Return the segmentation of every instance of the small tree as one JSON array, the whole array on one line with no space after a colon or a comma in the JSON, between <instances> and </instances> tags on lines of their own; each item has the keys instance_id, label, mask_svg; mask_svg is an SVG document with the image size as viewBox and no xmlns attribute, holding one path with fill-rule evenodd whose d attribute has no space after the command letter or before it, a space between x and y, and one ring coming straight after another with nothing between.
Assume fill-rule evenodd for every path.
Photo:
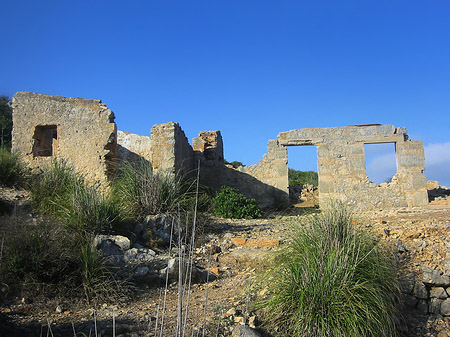
<instances>
[{"instance_id":1,"label":"small tree","mask_svg":"<svg viewBox=\"0 0 450 337\"><path fill-rule=\"evenodd\" d=\"M8 96L0 96L0 146L11 147L12 118L12 111L11 102Z\"/></svg>"}]
</instances>

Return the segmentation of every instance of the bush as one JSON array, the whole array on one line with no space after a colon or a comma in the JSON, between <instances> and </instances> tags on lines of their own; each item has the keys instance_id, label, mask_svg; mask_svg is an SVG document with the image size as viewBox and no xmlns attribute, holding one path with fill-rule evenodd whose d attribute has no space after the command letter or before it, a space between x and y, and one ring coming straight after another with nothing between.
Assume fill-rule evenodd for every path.
<instances>
[{"instance_id":1,"label":"bush","mask_svg":"<svg viewBox=\"0 0 450 337\"><path fill-rule=\"evenodd\" d=\"M314 171L300 171L293 169L289 169L288 173L289 177L289 186L307 185L308 184L316 186L318 186L318 173Z\"/></svg>"},{"instance_id":2,"label":"bush","mask_svg":"<svg viewBox=\"0 0 450 337\"><path fill-rule=\"evenodd\" d=\"M9 225L8 232L1 233L4 240L4 248L1 266L1 282L8 285L11 293L27 297L44 290L49 295L61 295L62 289L73 290L73 286L80 285L80 267L78 250L74 244L75 238L73 234L68 231L66 227L56 223L40 222L33 225L19 225L15 223Z\"/></svg>"},{"instance_id":3,"label":"bush","mask_svg":"<svg viewBox=\"0 0 450 337\"><path fill-rule=\"evenodd\" d=\"M142 161L135 163L124 162L118 169L117 175L114 181L112 191L113 199L119 208L123 218L127 220L136 220L141 221L148 215L154 215L164 213L175 213L180 205L192 191L193 184L186 182L181 175L176 174L166 171L159 173L154 173L151 166L148 162Z\"/></svg>"},{"instance_id":4,"label":"bush","mask_svg":"<svg viewBox=\"0 0 450 337\"><path fill-rule=\"evenodd\" d=\"M6 186L10 187L15 186L23 186L27 175L25 166L20 160L18 155L10 152L10 150L5 147L0 147L0 186Z\"/></svg>"},{"instance_id":5,"label":"bush","mask_svg":"<svg viewBox=\"0 0 450 337\"><path fill-rule=\"evenodd\" d=\"M214 209L213 210L214 214L220 217L231 218L257 218L262 216L261 210L256 200L254 199L247 199L244 195L240 194L237 190L231 187L226 186L222 186L221 190L216 195L213 200Z\"/></svg>"},{"instance_id":6,"label":"bush","mask_svg":"<svg viewBox=\"0 0 450 337\"><path fill-rule=\"evenodd\" d=\"M101 265L90 235L81 235L72 231L65 225L59 222L51 221L40 221L34 224L17 225L15 222L1 228L1 237L4 244L0 268L0 283L7 286L9 290L9 295L18 295L22 297L35 297L56 298L62 296L79 298L83 297L89 301L93 299L102 300L112 299L120 289L107 269ZM14 216L10 221L18 221Z\"/></svg>"},{"instance_id":7,"label":"bush","mask_svg":"<svg viewBox=\"0 0 450 337\"><path fill-rule=\"evenodd\" d=\"M353 227L349 213L343 206L335 206L318 215L313 215L303 222L296 225L291 243L276 255L269 269L261 275L261 285L268 290L266 296L260 300L259 304L263 310L268 327L278 327L279 335L286 336L331 336L335 337L372 336L395 336L395 302L399 293L394 266L379 246L376 238Z\"/></svg>"}]
</instances>

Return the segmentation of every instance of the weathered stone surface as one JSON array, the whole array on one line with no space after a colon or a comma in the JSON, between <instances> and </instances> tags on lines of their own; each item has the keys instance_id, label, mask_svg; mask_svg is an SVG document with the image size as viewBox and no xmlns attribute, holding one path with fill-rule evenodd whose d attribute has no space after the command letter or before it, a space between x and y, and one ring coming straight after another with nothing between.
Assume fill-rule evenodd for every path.
<instances>
[{"instance_id":1,"label":"weathered stone surface","mask_svg":"<svg viewBox=\"0 0 450 337\"><path fill-rule=\"evenodd\" d=\"M100 100L76 98L69 98L31 93L32 92L17 92L13 98L13 121L12 146L13 150L21 154L24 161L33 169L37 169L47 165L55 158L64 158L74 165L77 171L83 174L88 182L97 184L103 188L107 189L109 184L109 178L114 172L117 148L117 133L114 114Z\"/></svg>"},{"instance_id":2,"label":"weathered stone surface","mask_svg":"<svg viewBox=\"0 0 450 337\"><path fill-rule=\"evenodd\" d=\"M257 331L250 327L242 324L238 324L235 328L232 333L232 337L261 337L261 333L260 335Z\"/></svg>"},{"instance_id":3,"label":"weathered stone surface","mask_svg":"<svg viewBox=\"0 0 450 337\"><path fill-rule=\"evenodd\" d=\"M448 296L444 288L442 287L432 287L430 290L430 297L433 298L445 299L449 297Z\"/></svg>"},{"instance_id":4,"label":"weathered stone surface","mask_svg":"<svg viewBox=\"0 0 450 337\"><path fill-rule=\"evenodd\" d=\"M223 145L222 137L220 131L201 131L198 137L194 138L192 143L193 151L198 151L202 153L205 160L218 162L224 164Z\"/></svg>"},{"instance_id":5,"label":"weathered stone surface","mask_svg":"<svg viewBox=\"0 0 450 337\"><path fill-rule=\"evenodd\" d=\"M446 316L450 316L450 299L445 299L441 304L440 311L441 315Z\"/></svg>"},{"instance_id":6,"label":"weathered stone surface","mask_svg":"<svg viewBox=\"0 0 450 337\"><path fill-rule=\"evenodd\" d=\"M427 266L423 266L422 269L423 270L422 279L423 283L435 286L449 286L450 284L450 276L446 276L442 274L439 270L435 270Z\"/></svg>"},{"instance_id":7,"label":"weathered stone surface","mask_svg":"<svg viewBox=\"0 0 450 337\"><path fill-rule=\"evenodd\" d=\"M153 168L156 172L162 170L168 170L174 173L180 172L184 174L191 174L194 167L194 161L193 151L186 137L184 132L181 128L178 123L170 122L164 124L154 125L151 130L151 150L150 157Z\"/></svg>"},{"instance_id":8,"label":"weathered stone surface","mask_svg":"<svg viewBox=\"0 0 450 337\"><path fill-rule=\"evenodd\" d=\"M156 254L153 250L146 248L131 248L124 253L124 259L126 263L140 263L147 262L151 261Z\"/></svg>"},{"instance_id":9,"label":"weathered stone surface","mask_svg":"<svg viewBox=\"0 0 450 337\"><path fill-rule=\"evenodd\" d=\"M396 128L391 125L367 125L314 129L298 129L280 133L277 138L280 146L316 145L318 152L319 196L321 204L330 199L339 199L357 208L387 208L407 206L422 206L428 203L425 177L422 172L424 168L424 161L423 146L421 142L408 141L406 128ZM364 145L371 143L396 143L398 170L390 183L378 185L370 181L366 174L365 164Z\"/></svg>"},{"instance_id":10,"label":"weathered stone surface","mask_svg":"<svg viewBox=\"0 0 450 337\"><path fill-rule=\"evenodd\" d=\"M429 308L429 312L435 314L440 314L441 310L441 306L444 300L439 299L435 298L432 298L430 301Z\"/></svg>"},{"instance_id":11,"label":"weathered stone surface","mask_svg":"<svg viewBox=\"0 0 450 337\"><path fill-rule=\"evenodd\" d=\"M151 145L151 141L150 137L122 131L118 130L117 133L117 142L118 144L117 159L121 161L125 160L130 162L142 160L150 161Z\"/></svg>"}]
</instances>

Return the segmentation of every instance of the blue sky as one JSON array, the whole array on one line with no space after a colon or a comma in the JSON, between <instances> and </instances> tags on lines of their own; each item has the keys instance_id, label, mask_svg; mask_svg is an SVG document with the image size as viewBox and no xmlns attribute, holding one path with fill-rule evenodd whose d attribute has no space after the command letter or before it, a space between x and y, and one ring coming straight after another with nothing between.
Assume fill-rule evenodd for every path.
<instances>
[{"instance_id":1,"label":"blue sky","mask_svg":"<svg viewBox=\"0 0 450 337\"><path fill-rule=\"evenodd\" d=\"M450 2L446 0L267 1L263 0L153 1L34 1L2 0L0 27L2 38L0 94L12 95L19 90L55 95L101 99L115 114L119 130L148 135L152 125L172 121L178 122L190 140L203 130L222 130L225 156L228 161L238 160L248 165L257 163L266 151L267 142L281 132L297 128L341 126L356 124L379 123L407 127L411 139L424 141L426 153L426 176L450 187ZM315 148L289 149L289 166L303 170L316 169ZM367 163L368 171L372 167L382 181L387 177L383 167L396 164L382 151L374 150Z\"/></svg>"}]
</instances>

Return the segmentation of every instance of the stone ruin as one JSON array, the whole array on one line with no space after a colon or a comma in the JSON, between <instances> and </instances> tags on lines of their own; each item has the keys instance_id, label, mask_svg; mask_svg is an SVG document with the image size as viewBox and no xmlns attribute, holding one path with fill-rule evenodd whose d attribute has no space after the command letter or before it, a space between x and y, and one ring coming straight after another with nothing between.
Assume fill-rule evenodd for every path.
<instances>
[{"instance_id":1,"label":"stone ruin","mask_svg":"<svg viewBox=\"0 0 450 337\"><path fill-rule=\"evenodd\" d=\"M424 151L422 142L409 141L406 128L377 124L340 127L297 129L280 133L276 139L268 141L268 151L259 163L251 166L235 168L224 164L223 143L220 131L202 131L190 144L180 126L173 122L152 126L150 137L117 130L113 113L99 100L53 96L18 91L13 98L13 150L19 152L33 169L37 169L55 158L65 158L92 183L106 189L112 177L116 163L122 160L144 160L151 163L155 171L168 170L194 176L199 164L201 183L217 191L223 185L233 186L248 197L255 198L263 208L288 202L289 195L287 146L315 145L318 149L319 202L323 203L330 199L337 199L361 209L422 206L428 204L427 183L424 174ZM390 183L377 184L370 181L366 174L364 145L374 143L395 143L398 170Z\"/></svg>"}]
</instances>

